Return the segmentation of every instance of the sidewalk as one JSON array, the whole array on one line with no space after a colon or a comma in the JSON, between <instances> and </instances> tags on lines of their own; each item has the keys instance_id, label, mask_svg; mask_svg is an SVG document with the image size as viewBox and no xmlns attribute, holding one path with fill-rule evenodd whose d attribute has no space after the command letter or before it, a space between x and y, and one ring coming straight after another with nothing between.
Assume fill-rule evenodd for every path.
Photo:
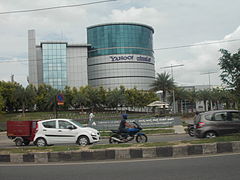
<instances>
[{"instance_id":1,"label":"sidewalk","mask_svg":"<svg viewBox=\"0 0 240 180\"><path fill-rule=\"evenodd\" d=\"M181 125L175 125L173 128L175 132L175 134L182 134L186 133L185 128Z\"/></svg>"}]
</instances>

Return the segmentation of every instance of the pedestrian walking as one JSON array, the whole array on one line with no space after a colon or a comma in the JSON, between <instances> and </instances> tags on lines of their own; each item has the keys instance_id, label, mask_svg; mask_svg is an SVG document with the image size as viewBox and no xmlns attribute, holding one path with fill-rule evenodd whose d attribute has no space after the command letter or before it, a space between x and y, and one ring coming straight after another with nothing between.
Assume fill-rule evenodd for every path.
<instances>
[{"instance_id":1,"label":"pedestrian walking","mask_svg":"<svg viewBox=\"0 0 240 180\"><path fill-rule=\"evenodd\" d=\"M95 116L92 111L89 115L89 125L96 125L96 124L93 119Z\"/></svg>"}]
</instances>

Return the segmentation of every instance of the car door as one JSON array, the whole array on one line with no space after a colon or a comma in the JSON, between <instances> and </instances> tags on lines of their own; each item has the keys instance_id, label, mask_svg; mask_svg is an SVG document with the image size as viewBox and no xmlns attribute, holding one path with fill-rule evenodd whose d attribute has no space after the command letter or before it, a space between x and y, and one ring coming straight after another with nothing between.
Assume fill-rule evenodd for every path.
<instances>
[{"instance_id":1,"label":"car door","mask_svg":"<svg viewBox=\"0 0 240 180\"><path fill-rule=\"evenodd\" d=\"M232 120L231 116L231 112L227 111L220 111L222 112L218 112L214 114L214 119L216 123L215 125L218 133L220 135L224 135L238 132L238 131Z\"/></svg>"},{"instance_id":2,"label":"car door","mask_svg":"<svg viewBox=\"0 0 240 180\"><path fill-rule=\"evenodd\" d=\"M56 120L50 120L42 122L43 127L42 132L46 139L48 144L54 144L58 142L58 136L57 138L58 133L58 129L55 127L57 127L56 124L57 126Z\"/></svg>"},{"instance_id":3,"label":"car door","mask_svg":"<svg viewBox=\"0 0 240 180\"><path fill-rule=\"evenodd\" d=\"M213 130L217 131L218 135L223 135L231 133L232 129L231 131L231 123L229 118L228 117L228 113L226 111L222 111L220 112L216 112L213 117L213 119L215 123L213 124L212 125Z\"/></svg>"},{"instance_id":4,"label":"car door","mask_svg":"<svg viewBox=\"0 0 240 180\"><path fill-rule=\"evenodd\" d=\"M77 127L68 121L64 120L58 120L58 132L59 142L62 143L75 143L77 134L78 134Z\"/></svg>"},{"instance_id":5,"label":"car door","mask_svg":"<svg viewBox=\"0 0 240 180\"><path fill-rule=\"evenodd\" d=\"M236 111L231 111L233 112L229 112L229 118L231 118L231 125L233 130L232 133L240 132L240 112Z\"/></svg>"}]
</instances>

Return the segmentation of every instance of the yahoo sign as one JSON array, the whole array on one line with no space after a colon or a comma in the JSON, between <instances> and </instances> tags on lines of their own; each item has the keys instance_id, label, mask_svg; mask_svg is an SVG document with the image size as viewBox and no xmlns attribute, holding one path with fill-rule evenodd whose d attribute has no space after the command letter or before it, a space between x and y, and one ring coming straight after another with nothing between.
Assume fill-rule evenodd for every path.
<instances>
[{"instance_id":1,"label":"yahoo sign","mask_svg":"<svg viewBox=\"0 0 240 180\"><path fill-rule=\"evenodd\" d=\"M130 61L134 59L134 56L110 56L111 61L129 61L130 59Z\"/></svg>"},{"instance_id":2,"label":"yahoo sign","mask_svg":"<svg viewBox=\"0 0 240 180\"><path fill-rule=\"evenodd\" d=\"M131 55L127 56L109 56L110 60L113 62L128 61L132 61L147 62L151 62L152 60L152 58L147 56L138 56Z\"/></svg>"}]
</instances>

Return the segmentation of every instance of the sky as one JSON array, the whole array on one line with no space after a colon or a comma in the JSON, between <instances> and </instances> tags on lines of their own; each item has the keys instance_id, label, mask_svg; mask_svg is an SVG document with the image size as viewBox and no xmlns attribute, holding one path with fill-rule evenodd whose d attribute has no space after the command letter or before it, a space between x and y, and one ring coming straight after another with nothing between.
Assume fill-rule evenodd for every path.
<instances>
[{"instance_id":1,"label":"sky","mask_svg":"<svg viewBox=\"0 0 240 180\"><path fill-rule=\"evenodd\" d=\"M35 29L36 33L37 44L43 41L66 41L70 43L74 43L83 44L87 43L87 34L86 29L88 26L105 23L124 22L129 22L145 24L154 27L153 43L156 73L171 72L171 68L163 68L167 66L184 65L173 68L173 75L175 83L180 86L205 85L221 85L222 83L219 77L221 73L218 63L221 56L219 49L223 48L234 54L240 47L240 21L239 0L166 0L119 0L98 4L76 7L24 13L1 14L1 12L41 8L66 5L79 4L94 2L100 0L43 0L39 1L25 0L13 0L5 1L1 0L0 3L0 80L10 81L10 77L13 73L15 80L24 86L27 86L28 66L28 42L27 31L30 29ZM170 47L186 46L184 45L195 45L191 47L163 49ZM231 42L219 43L222 41L228 41L230 40L237 40ZM211 72L211 75L205 74Z\"/></svg>"}]
</instances>

